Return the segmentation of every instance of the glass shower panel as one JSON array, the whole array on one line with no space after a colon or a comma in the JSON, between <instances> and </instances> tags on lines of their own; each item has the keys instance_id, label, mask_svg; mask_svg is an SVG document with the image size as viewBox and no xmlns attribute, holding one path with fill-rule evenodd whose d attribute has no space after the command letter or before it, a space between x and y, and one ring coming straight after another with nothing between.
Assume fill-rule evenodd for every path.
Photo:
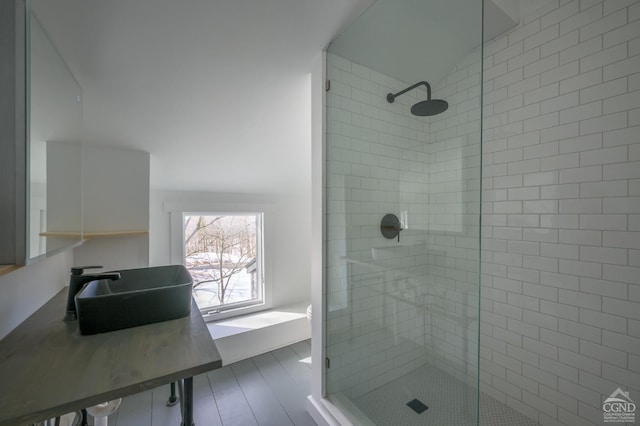
<instances>
[{"instance_id":1,"label":"glass shower panel","mask_svg":"<svg viewBox=\"0 0 640 426\"><path fill-rule=\"evenodd\" d=\"M472 0L378 0L332 43L327 53L327 74L330 81L326 107L326 231L325 250L327 318L325 342L328 361L325 372L327 396L356 424L401 425L478 425L478 388L481 144L482 1Z\"/></svg>"}]
</instances>

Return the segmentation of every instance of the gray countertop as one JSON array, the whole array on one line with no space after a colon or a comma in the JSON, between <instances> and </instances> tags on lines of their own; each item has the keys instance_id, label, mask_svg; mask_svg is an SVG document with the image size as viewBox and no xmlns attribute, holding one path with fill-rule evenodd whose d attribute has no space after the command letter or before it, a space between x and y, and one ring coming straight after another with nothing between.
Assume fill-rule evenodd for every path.
<instances>
[{"instance_id":1,"label":"gray countertop","mask_svg":"<svg viewBox=\"0 0 640 426\"><path fill-rule=\"evenodd\" d=\"M0 426L12 426L28 424L146 390L222 367L221 358L197 307L193 301L190 317L89 336L80 336L76 322L63 322L67 292L66 287L3 339L0 342Z\"/></svg>"}]
</instances>

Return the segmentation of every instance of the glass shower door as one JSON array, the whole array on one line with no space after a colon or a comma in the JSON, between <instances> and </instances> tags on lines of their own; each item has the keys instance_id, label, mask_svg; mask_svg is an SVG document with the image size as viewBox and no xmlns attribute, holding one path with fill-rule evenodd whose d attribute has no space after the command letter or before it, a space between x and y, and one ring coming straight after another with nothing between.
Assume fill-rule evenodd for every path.
<instances>
[{"instance_id":1,"label":"glass shower door","mask_svg":"<svg viewBox=\"0 0 640 426\"><path fill-rule=\"evenodd\" d=\"M327 396L356 424L398 425L470 425L478 423L479 272L481 149L482 2L467 0L442 0L419 3L407 0L379 0L330 45L327 57L328 90L326 117L326 232L325 249L327 320L325 341L328 366L325 371Z\"/></svg>"}]
</instances>

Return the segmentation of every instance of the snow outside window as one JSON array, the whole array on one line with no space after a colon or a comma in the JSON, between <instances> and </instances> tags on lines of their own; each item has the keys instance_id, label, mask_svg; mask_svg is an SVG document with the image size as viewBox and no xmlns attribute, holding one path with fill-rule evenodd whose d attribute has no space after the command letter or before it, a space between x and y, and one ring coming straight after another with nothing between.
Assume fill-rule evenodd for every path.
<instances>
[{"instance_id":1,"label":"snow outside window","mask_svg":"<svg viewBox=\"0 0 640 426\"><path fill-rule=\"evenodd\" d=\"M226 311L264 304L263 253L263 213L255 212L237 213L183 213L183 230L184 264L192 275L194 283L193 292L194 298L204 315L215 316Z\"/></svg>"}]
</instances>

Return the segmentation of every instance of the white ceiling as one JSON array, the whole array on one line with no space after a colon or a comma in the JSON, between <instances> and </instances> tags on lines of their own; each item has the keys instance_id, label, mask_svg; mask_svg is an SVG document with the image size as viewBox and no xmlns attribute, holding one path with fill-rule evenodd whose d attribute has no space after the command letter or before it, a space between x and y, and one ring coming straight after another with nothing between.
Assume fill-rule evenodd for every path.
<instances>
[{"instance_id":1,"label":"white ceiling","mask_svg":"<svg viewBox=\"0 0 640 426\"><path fill-rule=\"evenodd\" d=\"M310 186L310 71L312 62L339 30L365 9L373 0L103 0L33 0L33 7L84 90L84 118L88 143L108 144L151 152L152 162L151 187L164 189L267 193L307 193Z\"/></svg>"},{"instance_id":2,"label":"white ceiling","mask_svg":"<svg viewBox=\"0 0 640 426\"><path fill-rule=\"evenodd\" d=\"M107 144L150 152L152 160L151 184L153 188L179 190L268 193L307 193L310 186L310 109L309 73L312 62L332 39L371 4L373 0L32 0L33 7L84 90L84 118L88 143ZM417 39L434 41L441 47L438 54L429 54L432 63L447 61L442 52L459 45L460 31L444 33L448 21L434 22L432 18L413 14L402 26L378 26L372 29L389 35L404 26L420 27L426 32ZM478 19L467 13L465 20L452 23L458 29L472 27L467 21ZM429 25L419 24L418 18L432 19ZM411 53L410 47L403 46L398 50ZM419 0L401 0L415 5ZM408 14L397 12L399 19Z\"/></svg>"}]
</instances>

